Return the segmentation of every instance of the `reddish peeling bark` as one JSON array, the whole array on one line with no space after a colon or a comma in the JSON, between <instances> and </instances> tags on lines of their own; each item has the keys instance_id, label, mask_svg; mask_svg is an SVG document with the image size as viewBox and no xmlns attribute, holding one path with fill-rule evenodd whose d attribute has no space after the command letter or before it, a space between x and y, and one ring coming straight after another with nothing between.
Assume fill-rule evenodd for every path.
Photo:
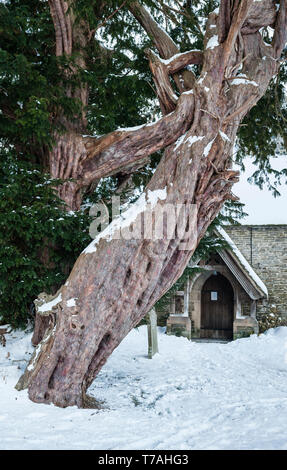
<instances>
[{"instance_id":1,"label":"reddish peeling bark","mask_svg":"<svg viewBox=\"0 0 287 470\"><path fill-rule=\"evenodd\" d=\"M76 99L82 105L80 114L76 120L68 120L66 116L60 114L56 116L55 123L61 128L65 129L64 134L55 133L54 136L55 143L48 156L50 174L54 179L78 179L79 164L85 155L85 151L82 140L81 134L85 132L87 122L86 121L85 108L88 102L88 88L86 84L80 83L78 87L72 87L68 82L78 73L78 69L86 69L85 50L91 38L88 24L83 21L77 22L75 19L72 8L72 2L69 0L49 0L49 5L55 31L55 53L57 57L64 55L68 57L75 53L75 65L64 71L65 78L68 84L64 86L67 97ZM85 187L79 188L79 185L73 181L67 181L64 185L59 187L59 196L67 205L67 209L78 210L81 202L82 194Z\"/></svg>"},{"instance_id":2,"label":"reddish peeling bark","mask_svg":"<svg viewBox=\"0 0 287 470\"><path fill-rule=\"evenodd\" d=\"M33 334L31 341L31 342L34 347L38 345L41 342L50 326L50 316L42 316L38 314L36 314L35 319L35 324Z\"/></svg>"},{"instance_id":3,"label":"reddish peeling bark","mask_svg":"<svg viewBox=\"0 0 287 470\"><path fill-rule=\"evenodd\" d=\"M173 226L174 237L171 241L165 234L160 240L140 239L123 240L117 238L117 229L109 237L104 235L80 255L61 293L61 297L56 307L56 327L49 331L39 346L18 387L28 386L29 396L34 402L51 403L63 407L74 405L85 406L86 391L109 356L119 343L181 275L195 248L226 199L232 198L231 187L238 178L238 173L232 170L232 151L239 124L247 112L264 94L272 77L278 71L280 55L286 39L286 2L281 0L279 13L271 0L264 0L255 3L251 0L243 0L239 2L223 2L218 15L213 12L209 17L206 33L202 72L189 93L182 94L180 99L174 103L175 112L164 116L159 124L131 131L117 131L100 139L87 139L85 146L88 158L78 159L82 180L100 176L100 170L107 174L116 170L115 160L118 155L120 168L146 155L157 145L167 146L164 156L146 189L147 193L162 189L166 197L157 201L156 207L165 203L187 205L196 204L197 216L189 221L190 245L185 251L180 249L182 240L177 225ZM263 42L259 29L266 24L275 27L273 43L270 47ZM180 117L185 115L180 137L173 144L168 123L180 125ZM165 94L158 93L163 106L166 102L166 97L173 99L165 78L163 85ZM161 83L157 75L159 68L151 65L159 89ZM169 73L168 69L160 65L161 77ZM149 21L146 13L142 23Z\"/></svg>"},{"instance_id":4,"label":"reddish peeling bark","mask_svg":"<svg viewBox=\"0 0 287 470\"><path fill-rule=\"evenodd\" d=\"M85 184L79 184L78 180L80 171L81 164L86 157L86 150L82 137L75 133L70 132L60 136L56 134L56 144L50 152L49 159L50 169L50 173L53 178L65 180L73 179L72 181L68 181L59 187L58 192L60 197L67 205L67 209L72 210L78 210L82 200L82 194L85 188Z\"/></svg>"}]
</instances>

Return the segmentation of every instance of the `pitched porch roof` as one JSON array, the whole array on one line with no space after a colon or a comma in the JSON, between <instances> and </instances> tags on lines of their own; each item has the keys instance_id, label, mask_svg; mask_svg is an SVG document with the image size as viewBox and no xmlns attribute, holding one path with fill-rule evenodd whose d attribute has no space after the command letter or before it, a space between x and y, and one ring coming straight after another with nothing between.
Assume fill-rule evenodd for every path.
<instances>
[{"instance_id":1,"label":"pitched porch roof","mask_svg":"<svg viewBox=\"0 0 287 470\"><path fill-rule=\"evenodd\" d=\"M217 227L215 231L221 237L229 244L230 248L217 252L221 257L230 270L247 293L251 299L256 300L263 298L268 298L268 291L266 286L251 266L238 248L229 236L222 227Z\"/></svg>"}]
</instances>

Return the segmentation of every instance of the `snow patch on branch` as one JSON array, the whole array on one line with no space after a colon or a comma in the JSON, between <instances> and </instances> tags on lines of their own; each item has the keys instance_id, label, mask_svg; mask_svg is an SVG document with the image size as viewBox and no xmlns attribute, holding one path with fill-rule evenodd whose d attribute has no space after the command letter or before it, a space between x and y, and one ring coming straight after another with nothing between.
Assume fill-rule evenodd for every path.
<instances>
[{"instance_id":1,"label":"snow patch on branch","mask_svg":"<svg viewBox=\"0 0 287 470\"><path fill-rule=\"evenodd\" d=\"M76 298L70 298L72 299L68 299L66 303L67 305L67 307L72 307L76 306Z\"/></svg>"},{"instance_id":2,"label":"snow patch on branch","mask_svg":"<svg viewBox=\"0 0 287 470\"><path fill-rule=\"evenodd\" d=\"M194 94L194 93L193 89L186 91L181 94L184 95Z\"/></svg>"},{"instance_id":3,"label":"snow patch on branch","mask_svg":"<svg viewBox=\"0 0 287 470\"><path fill-rule=\"evenodd\" d=\"M207 44L206 49L212 49L218 46L219 46L218 37L218 35L213 35L215 36L212 36L209 40Z\"/></svg>"},{"instance_id":4,"label":"snow patch on branch","mask_svg":"<svg viewBox=\"0 0 287 470\"><path fill-rule=\"evenodd\" d=\"M102 238L109 242L113 239L114 233L130 226L132 222L136 220L137 216L145 211L147 207L152 210L155 206L159 200L165 200L167 196L167 191L166 186L165 188L152 191L148 189L147 193L143 193L136 202L131 205L126 211L116 218L101 232L97 236L86 248L82 253L85 254L95 253L97 249L97 245Z\"/></svg>"},{"instance_id":5,"label":"snow patch on branch","mask_svg":"<svg viewBox=\"0 0 287 470\"><path fill-rule=\"evenodd\" d=\"M152 126L160 121L165 119L166 116L162 116L155 120L141 125L131 127L121 128L116 129L115 133L116 132L133 132L141 129L145 127L149 127ZM175 100L178 100L179 97L174 93L173 96ZM173 110L172 112L168 113L168 116L170 116L175 113L174 112Z\"/></svg>"},{"instance_id":6,"label":"snow patch on branch","mask_svg":"<svg viewBox=\"0 0 287 470\"><path fill-rule=\"evenodd\" d=\"M147 124L141 124L143 125L133 126L134 127L119 128L115 131L117 132L129 132L136 131L144 127Z\"/></svg>"},{"instance_id":7,"label":"snow patch on branch","mask_svg":"<svg viewBox=\"0 0 287 470\"><path fill-rule=\"evenodd\" d=\"M175 55L167 59L164 59L160 57L157 55L158 58L160 62L166 65L168 65L173 62L176 58L178 58L187 54L189 54L193 52L202 52L198 49L193 49L195 50L191 50L184 52L175 54Z\"/></svg>"},{"instance_id":8,"label":"snow patch on branch","mask_svg":"<svg viewBox=\"0 0 287 470\"><path fill-rule=\"evenodd\" d=\"M163 118L161 118L159 119L149 123L145 123L141 125L130 127L122 128L118 128L114 131L112 132L134 132L148 126L151 126L157 122ZM98 138L103 137L100 135L82 135L83 138ZM178 98L176 95L175 96L178 100ZM172 112L173 113L168 113L170 114L174 113Z\"/></svg>"},{"instance_id":9,"label":"snow patch on branch","mask_svg":"<svg viewBox=\"0 0 287 470\"><path fill-rule=\"evenodd\" d=\"M222 131L220 129L219 133L223 140L227 142L231 142L230 138Z\"/></svg>"},{"instance_id":10,"label":"snow patch on branch","mask_svg":"<svg viewBox=\"0 0 287 470\"><path fill-rule=\"evenodd\" d=\"M203 137L205 136L190 136L187 140L189 146L193 145L195 142L200 141L205 138Z\"/></svg>"},{"instance_id":11,"label":"snow patch on branch","mask_svg":"<svg viewBox=\"0 0 287 470\"><path fill-rule=\"evenodd\" d=\"M50 337L54 335L56 328L56 326L54 326L53 330L38 344L35 350L34 355L32 362L28 365L27 370L29 371L33 370L37 362L39 354L40 354L42 345L46 343L50 338Z\"/></svg>"},{"instance_id":12,"label":"snow patch on branch","mask_svg":"<svg viewBox=\"0 0 287 470\"><path fill-rule=\"evenodd\" d=\"M35 355L33 360L32 363L28 365L27 370L29 371L33 370L36 364L41 348L41 343L39 343L36 348L35 351Z\"/></svg>"},{"instance_id":13,"label":"snow patch on branch","mask_svg":"<svg viewBox=\"0 0 287 470\"><path fill-rule=\"evenodd\" d=\"M204 136L190 136L187 140L189 148L190 147L195 143L202 140L203 138L204 140ZM189 163L189 164L192 163L192 158L190 158Z\"/></svg>"},{"instance_id":14,"label":"snow patch on branch","mask_svg":"<svg viewBox=\"0 0 287 470\"><path fill-rule=\"evenodd\" d=\"M166 186L165 188L152 191L148 190L148 194L147 201L148 204L151 204L152 208L157 204L158 200L165 200L167 196L167 191Z\"/></svg>"},{"instance_id":15,"label":"snow patch on branch","mask_svg":"<svg viewBox=\"0 0 287 470\"><path fill-rule=\"evenodd\" d=\"M61 302L62 298L61 292L56 298L47 303L45 303L38 308L38 311L41 312L46 312L52 310L53 307L57 305L57 304Z\"/></svg>"},{"instance_id":16,"label":"snow patch on branch","mask_svg":"<svg viewBox=\"0 0 287 470\"><path fill-rule=\"evenodd\" d=\"M185 141L186 135L187 134L184 134L182 135L177 139L176 144L174 150L175 150Z\"/></svg>"},{"instance_id":17,"label":"snow patch on branch","mask_svg":"<svg viewBox=\"0 0 287 470\"><path fill-rule=\"evenodd\" d=\"M206 157L207 157L211 149L214 142L215 138L211 140L206 146L203 152L203 156Z\"/></svg>"},{"instance_id":18,"label":"snow patch on branch","mask_svg":"<svg viewBox=\"0 0 287 470\"><path fill-rule=\"evenodd\" d=\"M257 82L250 80L249 80L245 74L241 74L230 82L231 85L252 85L257 87L259 86Z\"/></svg>"},{"instance_id":19,"label":"snow patch on branch","mask_svg":"<svg viewBox=\"0 0 287 470\"><path fill-rule=\"evenodd\" d=\"M206 72L205 72L202 77L198 80L198 84L202 84L207 74Z\"/></svg>"}]
</instances>

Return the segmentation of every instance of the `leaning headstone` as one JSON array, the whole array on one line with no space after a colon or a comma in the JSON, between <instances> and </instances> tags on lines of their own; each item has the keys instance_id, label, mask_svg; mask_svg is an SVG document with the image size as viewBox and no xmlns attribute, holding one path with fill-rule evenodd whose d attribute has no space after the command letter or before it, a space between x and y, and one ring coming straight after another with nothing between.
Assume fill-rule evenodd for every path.
<instances>
[{"instance_id":1,"label":"leaning headstone","mask_svg":"<svg viewBox=\"0 0 287 470\"><path fill-rule=\"evenodd\" d=\"M152 309L147 315L146 320L147 318L148 338L148 358L152 359L153 356L157 353L158 353L158 348L157 327L157 315L154 309Z\"/></svg>"}]
</instances>

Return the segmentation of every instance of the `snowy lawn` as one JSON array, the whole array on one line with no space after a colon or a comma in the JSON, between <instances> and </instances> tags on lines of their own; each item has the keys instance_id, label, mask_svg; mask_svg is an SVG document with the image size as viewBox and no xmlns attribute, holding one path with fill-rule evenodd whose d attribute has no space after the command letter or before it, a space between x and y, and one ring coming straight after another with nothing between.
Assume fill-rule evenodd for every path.
<instances>
[{"instance_id":1,"label":"snowy lawn","mask_svg":"<svg viewBox=\"0 0 287 470\"><path fill-rule=\"evenodd\" d=\"M159 345L160 353L151 360L147 358L147 343L146 326L133 330L113 354L89 390L96 398L104 401L107 409L101 411L72 408L60 409L53 406L34 404L28 400L26 391L18 392L13 388L32 350L30 343L30 335L17 331L7 336L7 347L0 346L0 449L209 449L287 449L287 327L278 328L258 337L254 336L226 344L194 343L182 338L166 336L160 328Z\"/></svg>"}]
</instances>

